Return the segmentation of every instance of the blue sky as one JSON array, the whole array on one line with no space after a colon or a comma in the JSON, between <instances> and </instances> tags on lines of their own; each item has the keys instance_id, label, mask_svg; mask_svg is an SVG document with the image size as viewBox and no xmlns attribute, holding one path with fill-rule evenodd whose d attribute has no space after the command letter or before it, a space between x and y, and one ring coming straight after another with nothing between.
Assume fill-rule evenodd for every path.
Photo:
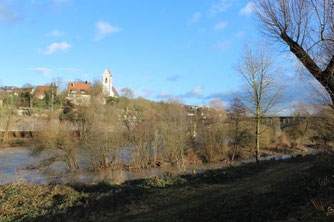
<instances>
[{"instance_id":1,"label":"blue sky","mask_svg":"<svg viewBox=\"0 0 334 222\"><path fill-rule=\"evenodd\" d=\"M232 92L238 92L242 83L241 79L234 69L246 42L256 42L263 41L251 10L252 2L247 0L147 0L141 1L129 0L0 0L0 59L1 63L0 78L2 85L10 85L21 86L25 83L36 85L48 83L60 76L65 82L79 79L91 81L99 79L105 68L109 68L113 74L114 87L119 90L124 87L131 88L137 95L150 99L158 100L170 97L178 97L188 104L206 104L210 99L219 98L227 102L232 98ZM282 52L282 66L289 83L296 81L294 72L291 68L291 59L285 59ZM306 99L299 93L305 90L299 82L299 87L285 102L292 102Z\"/></svg>"}]
</instances>

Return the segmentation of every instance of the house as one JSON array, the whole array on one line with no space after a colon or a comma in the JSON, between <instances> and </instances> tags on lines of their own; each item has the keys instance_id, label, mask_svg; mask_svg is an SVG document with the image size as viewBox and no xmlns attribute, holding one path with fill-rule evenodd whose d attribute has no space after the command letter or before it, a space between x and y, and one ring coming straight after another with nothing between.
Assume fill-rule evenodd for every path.
<instances>
[{"instance_id":1,"label":"house","mask_svg":"<svg viewBox=\"0 0 334 222\"><path fill-rule=\"evenodd\" d=\"M29 93L31 95L35 92L35 88L32 87L20 88L13 86L5 86L0 88L0 93L4 95L13 95L18 96L22 94L23 93Z\"/></svg>"},{"instance_id":2,"label":"house","mask_svg":"<svg viewBox=\"0 0 334 222\"><path fill-rule=\"evenodd\" d=\"M0 88L1 94L8 95L12 95L14 94L14 90L18 88L14 86L5 86Z\"/></svg>"},{"instance_id":3,"label":"house","mask_svg":"<svg viewBox=\"0 0 334 222\"><path fill-rule=\"evenodd\" d=\"M67 90L67 99L71 101L73 104L78 105L85 105L89 104L91 96L91 84L86 81L87 82L72 82L68 83Z\"/></svg>"},{"instance_id":4,"label":"house","mask_svg":"<svg viewBox=\"0 0 334 222\"><path fill-rule=\"evenodd\" d=\"M86 81L87 82L72 82L68 83L67 90L67 99L71 101L73 104L78 105L85 105L89 104L91 100L91 96L92 88L91 84ZM106 104L106 100L105 97L119 97L119 95L115 88L113 87L112 80L112 75L109 69L107 69L103 72L102 77L102 91L98 97L99 97L99 99L102 104Z\"/></svg>"},{"instance_id":5,"label":"house","mask_svg":"<svg viewBox=\"0 0 334 222\"><path fill-rule=\"evenodd\" d=\"M52 92L52 87L54 91L53 92L56 97L58 94L58 87L55 86L55 87L50 86L46 85L40 85L38 86L37 87L35 93L36 98L41 99L41 100L45 98L47 92Z\"/></svg>"},{"instance_id":6,"label":"house","mask_svg":"<svg viewBox=\"0 0 334 222\"><path fill-rule=\"evenodd\" d=\"M31 95L35 92L35 88L31 87L27 88L14 88L13 90L13 94L16 96L18 96L22 94L23 93L29 93Z\"/></svg>"}]
</instances>

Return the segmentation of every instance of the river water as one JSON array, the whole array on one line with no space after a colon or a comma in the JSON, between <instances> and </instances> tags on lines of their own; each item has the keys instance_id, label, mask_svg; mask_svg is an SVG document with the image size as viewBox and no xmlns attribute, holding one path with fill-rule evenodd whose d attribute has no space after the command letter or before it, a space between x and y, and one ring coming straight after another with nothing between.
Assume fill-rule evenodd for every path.
<instances>
[{"instance_id":1,"label":"river water","mask_svg":"<svg viewBox=\"0 0 334 222\"><path fill-rule=\"evenodd\" d=\"M57 164L45 169L36 169L29 166L36 166L42 159L31 155L31 150L27 148L5 148L0 150L0 184L20 182L38 184L63 183L78 183L93 184L105 181L117 184L122 183L128 180L151 177L161 175L168 173L177 174L182 172L172 167L160 168L154 168L145 170L135 171L120 170L95 172L83 169L75 173L68 172L65 165L61 163ZM213 164L187 167L184 172L201 172L205 170L226 167L225 163L219 163L217 164ZM275 159L286 159L298 155L296 154L268 156L262 159L264 160ZM251 159L236 164L238 164L254 162L256 159ZM85 160L81 160L81 165L85 164ZM314 150L309 150L309 153L314 153Z\"/></svg>"}]
</instances>

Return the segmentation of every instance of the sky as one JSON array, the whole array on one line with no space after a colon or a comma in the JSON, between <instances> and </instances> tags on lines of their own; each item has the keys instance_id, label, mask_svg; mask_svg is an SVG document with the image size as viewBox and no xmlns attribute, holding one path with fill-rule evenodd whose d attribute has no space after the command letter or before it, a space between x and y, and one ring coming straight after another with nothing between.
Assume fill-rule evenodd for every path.
<instances>
[{"instance_id":1,"label":"sky","mask_svg":"<svg viewBox=\"0 0 334 222\"><path fill-rule=\"evenodd\" d=\"M203 105L214 99L221 99L226 105L241 90L243 83L241 76L234 69L247 42L259 44L267 42L259 32L259 27L252 11L253 1L242 0L120 0L0 0L0 84L10 86L21 86L27 83L35 85L47 84L59 77L66 82L78 80L90 81L99 80L104 70L109 68L113 76L113 85L118 91L126 87L132 89L135 95L154 100L163 100L176 97L188 104ZM284 48L279 50L277 60L283 71L282 82L288 85L284 103L290 104L308 99L307 89L299 79L293 67L295 62L292 56Z\"/></svg>"}]
</instances>

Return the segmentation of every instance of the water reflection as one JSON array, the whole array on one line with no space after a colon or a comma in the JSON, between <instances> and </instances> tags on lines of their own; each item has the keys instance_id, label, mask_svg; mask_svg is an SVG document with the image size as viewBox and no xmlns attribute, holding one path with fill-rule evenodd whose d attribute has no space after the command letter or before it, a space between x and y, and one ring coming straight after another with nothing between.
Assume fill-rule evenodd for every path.
<instances>
[{"instance_id":1,"label":"water reflection","mask_svg":"<svg viewBox=\"0 0 334 222\"><path fill-rule=\"evenodd\" d=\"M87 169L88 160L82 155L79 156L81 170L76 173L71 173L66 170L66 165L62 163L58 163L48 168L42 170L31 167L39 164L44 157L40 157L31 156L30 152L32 151L27 148L7 148L5 149L0 149L0 184L20 182L39 184L60 183L79 183L92 184L107 181L111 183L119 184L132 179L147 178L160 175L163 175L167 173L176 175L185 172L174 168L169 167L165 168L156 168L138 171L131 171L123 170L92 172ZM187 167L184 171L188 173L195 172L201 172L208 169L213 169L227 166L223 163ZM263 157L262 160L279 159L286 159L298 155L296 154L288 155L280 155ZM255 162L255 158L245 161L241 162L243 163ZM313 150L308 151L312 153L317 152ZM242 163L236 163L237 165Z\"/></svg>"}]
</instances>

